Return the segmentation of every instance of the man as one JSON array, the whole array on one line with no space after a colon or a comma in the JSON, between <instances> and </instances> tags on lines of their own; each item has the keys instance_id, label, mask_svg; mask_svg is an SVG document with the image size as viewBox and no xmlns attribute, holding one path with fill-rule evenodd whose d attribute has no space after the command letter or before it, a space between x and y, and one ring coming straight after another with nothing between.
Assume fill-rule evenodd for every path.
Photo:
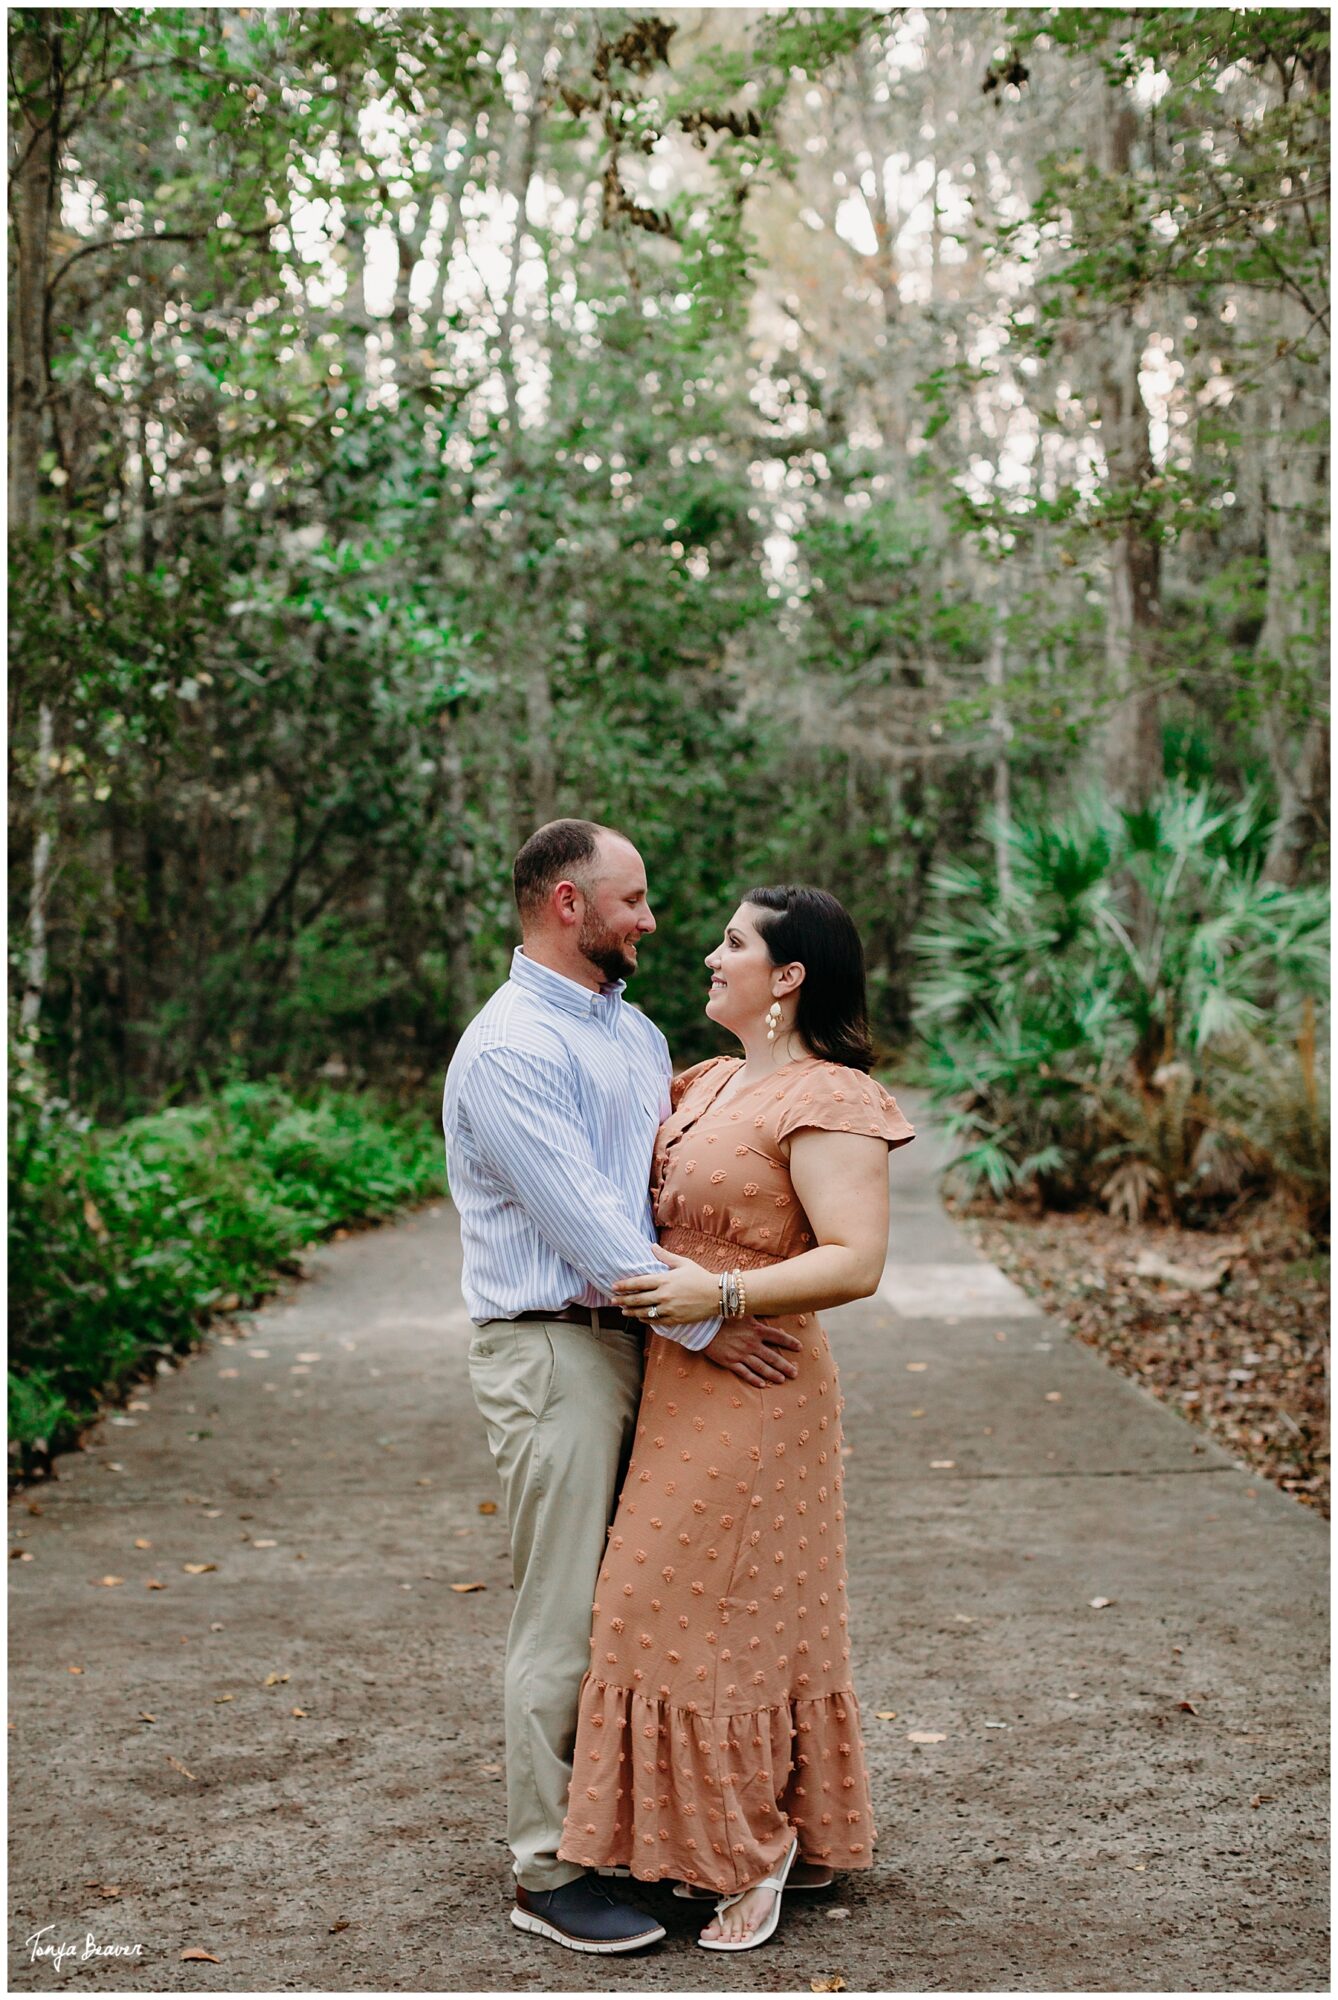
<instances>
[{"instance_id":1,"label":"man","mask_svg":"<svg viewBox=\"0 0 1338 2000\"><path fill-rule=\"evenodd\" d=\"M590 821L562 819L538 829L517 855L512 876L523 936L507 980L466 1030L448 1070L443 1110L451 1191L461 1219L465 1303L477 1327L469 1357L471 1382L505 1492L516 1598L506 1651L505 1702L508 1829L516 1881L512 1923L576 1951L608 1953L637 1949L666 1935L661 1924L616 1899L602 1879L556 1857L568 1795L580 1684L588 1665L591 1614L600 1562L634 1436L643 1367L643 1329L608 1303L615 1279L664 1268L655 1251L648 1182L656 1133L670 1106L668 1045L649 1019L622 999L642 941L655 932L642 860L626 837ZM798 1338L744 1321L713 1321L662 1330L753 1382L792 1378Z\"/></svg>"}]
</instances>

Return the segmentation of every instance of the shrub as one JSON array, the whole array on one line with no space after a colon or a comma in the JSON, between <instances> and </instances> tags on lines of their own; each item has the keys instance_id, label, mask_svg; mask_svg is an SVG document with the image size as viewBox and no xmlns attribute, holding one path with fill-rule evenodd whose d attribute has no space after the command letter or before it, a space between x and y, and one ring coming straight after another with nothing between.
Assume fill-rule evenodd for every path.
<instances>
[{"instance_id":1,"label":"shrub","mask_svg":"<svg viewBox=\"0 0 1338 2000\"><path fill-rule=\"evenodd\" d=\"M379 1220L444 1188L441 1142L434 1121L395 1114L367 1098L328 1093L300 1102L275 1082L232 1083L199 1102L139 1118L112 1131L96 1131L50 1091L26 1051L12 1063L10 1182L10 1439L22 1459L67 1442L98 1405L162 1355L188 1349L222 1298L251 1306L273 1290L285 1259L338 1224Z\"/></svg>"},{"instance_id":2,"label":"shrub","mask_svg":"<svg viewBox=\"0 0 1338 2000\"><path fill-rule=\"evenodd\" d=\"M1066 815L993 827L1008 859L1002 889L996 871L955 862L935 872L935 908L914 942L927 968L917 1006L931 1088L960 1144L950 1171L966 1193L1030 1187L1054 1206L1098 1200L1133 1219L1150 1206L1170 1220L1204 1219L1244 1193L1286 1186L1314 1223L1327 1207L1327 1106L1315 1045L1315 1002L1327 988L1327 899L1320 888L1286 888L1261 879L1269 825L1257 795L1226 803L1207 789L1176 784L1146 808L1125 813L1090 795Z\"/></svg>"}]
</instances>

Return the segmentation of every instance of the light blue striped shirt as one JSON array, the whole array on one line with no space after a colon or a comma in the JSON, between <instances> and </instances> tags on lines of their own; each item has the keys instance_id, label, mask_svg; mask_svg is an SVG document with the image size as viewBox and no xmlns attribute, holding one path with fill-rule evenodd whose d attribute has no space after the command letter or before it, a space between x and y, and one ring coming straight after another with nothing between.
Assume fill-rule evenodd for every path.
<instances>
[{"instance_id":1,"label":"light blue striped shirt","mask_svg":"<svg viewBox=\"0 0 1338 2000\"><path fill-rule=\"evenodd\" d=\"M615 1279L664 1269L651 1248L656 1240L648 1185L656 1134L670 1107L670 1060L666 1039L642 1012L624 1001L622 980L597 993L526 957L518 946L508 979L465 1030L448 1069L442 1110L450 1188L462 1225L464 1303L477 1323L534 1309L609 1305ZM706 1346L720 1328L718 1319L656 1329L694 1350Z\"/></svg>"}]
</instances>

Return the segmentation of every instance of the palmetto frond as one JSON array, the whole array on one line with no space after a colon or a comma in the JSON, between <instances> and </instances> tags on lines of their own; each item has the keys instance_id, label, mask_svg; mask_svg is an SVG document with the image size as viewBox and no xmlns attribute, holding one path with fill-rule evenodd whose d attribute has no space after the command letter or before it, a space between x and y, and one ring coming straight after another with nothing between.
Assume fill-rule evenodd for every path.
<instances>
[{"instance_id":1,"label":"palmetto frond","mask_svg":"<svg viewBox=\"0 0 1338 2000\"><path fill-rule=\"evenodd\" d=\"M1061 816L988 823L1010 858L1006 892L989 871L957 860L936 871L931 909L913 941L925 970L916 1001L935 1096L972 1106L974 1140L957 1165L976 1185L999 1189L1028 1176L1064 1174L1131 1213L1154 1197L1169 1214L1230 1176L1226 1141L1208 1142L1218 1128L1214 1081L1231 1049L1268 1045L1289 1031L1279 997L1324 996L1328 974L1328 901L1318 888L1289 889L1261 878L1271 819L1259 790L1232 801L1207 788L1175 784L1137 811L1117 811L1090 793ZM1296 1129L1276 1076L1268 1087L1284 1129Z\"/></svg>"}]
</instances>

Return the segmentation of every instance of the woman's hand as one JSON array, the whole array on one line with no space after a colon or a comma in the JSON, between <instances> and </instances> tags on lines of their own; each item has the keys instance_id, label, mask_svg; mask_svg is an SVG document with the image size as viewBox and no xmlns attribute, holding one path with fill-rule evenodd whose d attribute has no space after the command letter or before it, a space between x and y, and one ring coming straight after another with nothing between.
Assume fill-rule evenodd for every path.
<instances>
[{"instance_id":1,"label":"woman's hand","mask_svg":"<svg viewBox=\"0 0 1338 2000\"><path fill-rule=\"evenodd\" d=\"M710 1319L719 1313L719 1277L692 1261L656 1244L655 1255L670 1267L667 1271L619 1280L612 1288L613 1302L628 1315L650 1324L684 1324ZM657 1308L652 1319L648 1313L651 1307Z\"/></svg>"}]
</instances>

